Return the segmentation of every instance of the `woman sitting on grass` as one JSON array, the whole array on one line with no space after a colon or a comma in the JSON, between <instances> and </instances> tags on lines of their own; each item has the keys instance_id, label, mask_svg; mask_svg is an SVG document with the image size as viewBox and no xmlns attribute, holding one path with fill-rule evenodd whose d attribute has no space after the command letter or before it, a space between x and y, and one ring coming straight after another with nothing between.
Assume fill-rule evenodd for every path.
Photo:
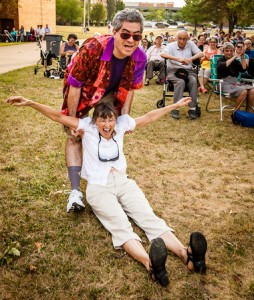
<instances>
[{"instance_id":1,"label":"woman sitting on grass","mask_svg":"<svg viewBox=\"0 0 254 300\"><path fill-rule=\"evenodd\" d=\"M157 281L163 286L168 285L169 281L166 269L167 250L171 251L181 258L187 265L188 269L196 272L205 273L206 269L205 256L207 248L207 243L203 234L199 232L193 232L190 237L189 247L186 249L173 233L171 228L166 225L165 221L156 216L144 195L133 179L128 178L126 171L126 161L123 151L123 140L125 133L155 121L171 111L187 105L192 101L190 97L184 98L174 104L155 110L135 119L126 114L118 117L115 109L111 104L102 102L96 106L92 118L88 117L81 119L64 115L52 108L18 96L9 98L7 102L16 106L30 106L54 121L76 130L81 130L85 131L82 141L84 152L81 176L87 180L86 198L93 211L102 224L112 235L113 244L115 248L122 248L132 257L144 265L148 272L151 272L153 279ZM128 218L129 216L146 234L151 244L149 255L142 246L140 237L134 232Z\"/></svg>"}]
</instances>

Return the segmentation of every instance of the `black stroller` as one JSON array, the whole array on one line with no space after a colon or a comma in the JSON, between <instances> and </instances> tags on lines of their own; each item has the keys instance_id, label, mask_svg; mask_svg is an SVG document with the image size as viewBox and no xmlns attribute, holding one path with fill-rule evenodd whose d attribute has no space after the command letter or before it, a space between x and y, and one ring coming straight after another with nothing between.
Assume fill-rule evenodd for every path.
<instances>
[{"instance_id":1,"label":"black stroller","mask_svg":"<svg viewBox=\"0 0 254 300\"><path fill-rule=\"evenodd\" d=\"M52 41L51 43L50 41L50 47L49 51L45 50L46 51L42 50L42 45L41 41L38 41L38 45L40 49L40 58L35 68L34 69L34 74L36 75L39 69L43 68L44 70L44 76L50 78L55 79L64 78L64 72L61 67L59 63L59 58L53 53L52 52L52 48L56 42Z\"/></svg>"},{"instance_id":2,"label":"black stroller","mask_svg":"<svg viewBox=\"0 0 254 300\"><path fill-rule=\"evenodd\" d=\"M167 79L167 59L165 59L164 70L164 78L165 78L163 86L163 98L157 101L157 106L158 108L165 107L165 102L167 97L172 97L172 99L174 95L173 90L174 92L174 86L172 82L171 81ZM196 112L198 117L202 116L201 115L201 108L199 107L198 100L198 94L197 96L197 101ZM198 76L198 74L199 70L199 63L197 62L196 64L192 64L192 66ZM188 90L186 86L184 93L188 93ZM197 75L197 79L198 77Z\"/></svg>"}]
</instances>

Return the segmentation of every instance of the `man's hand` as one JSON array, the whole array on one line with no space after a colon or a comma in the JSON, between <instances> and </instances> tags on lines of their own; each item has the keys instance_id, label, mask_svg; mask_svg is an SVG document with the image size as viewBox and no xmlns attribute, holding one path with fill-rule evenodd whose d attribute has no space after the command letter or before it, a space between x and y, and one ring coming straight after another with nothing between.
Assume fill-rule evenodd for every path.
<instances>
[{"instance_id":1,"label":"man's hand","mask_svg":"<svg viewBox=\"0 0 254 300\"><path fill-rule=\"evenodd\" d=\"M83 137L85 133L83 129L76 130L70 129L69 130L69 134L73 135L71 136L79 137L83 138Z\"/></svg>"},{"instance_id":2,"label":"man's hand","mask_svg":"<svg viewBox=\"0 0 254 300\"><path fill-rule=\"evenodd\" d=\"M9 98L8 98L6 102L12 105L17 106L30 106L33 101L25 98L21 96L13 96Z\"/></svg>"},{"instance_id":3,"label":"man's hand","mask_svg":"<svg viewBox=\"0 0 254 300\"><path fill-rule=\"evenodd\" d=\"M189 58L182 58L178 61L180 62L184 65L188 65L192 63L192 60Z\"/></svg>"}]
</instances>

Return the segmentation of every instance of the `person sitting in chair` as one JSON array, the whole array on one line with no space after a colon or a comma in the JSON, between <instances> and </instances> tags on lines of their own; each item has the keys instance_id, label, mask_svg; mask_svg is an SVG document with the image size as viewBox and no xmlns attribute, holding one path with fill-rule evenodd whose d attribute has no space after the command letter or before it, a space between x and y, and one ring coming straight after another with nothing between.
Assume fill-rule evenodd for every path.
<instances>
[{"instance_id":1,"label":"person sitting in chair","mask_svg":"<svg viewBox=\"0 0 254 300\"><path fill-rule=\"evenodd\" d=\"M126 161L123 150L123 140L126 132L149 124L168 114L173 109L178 109L186 105L192 100L188 97L184 98L175 103L159 109L151 111L140 117L132 118L127 114L118 117L116 110L112 103L101 102L95 106L93 116L82 119L63 115L57 110L22 97L17 96L8 98L8 103L18 106L29 106L43 114L52 120L75 130L84 130L85 134L82 138L83 150L83 162L81 176L88 181L86 192L87 200L96 216L105 228L111 233L113 245L116 249L122 249L144 266L151 274L153 279L163 286L167 286L169 282L168 274L166 268L167 250L172 251L186 264L188 269L200 273L205 273L206 269L205 257L207 249L207 242L205 236L200 232L191 232L189 244L187 249L174 234L172 229L160 218L155 214L144 194L133 179L129 178L126 173ZM134 231L130 222L130 217L145 233L151 244L149 255L144 248L141 239Z\"/></svg>"},{"instance_id":2,"label":"person sitting in chair","mask_svg":"<svg viewBox=\"0 0 254 300\"><path fill-rule=\"evenodd\" d=\"M70 61L73 54L79 50L79 46L75 43L77 39L77 38L76 34L69 34L66 42L63 43L60 48L60 62L61 68L65 70Z\"/></svg>"},{"instance_id":3,"label":"person sitting in chair","mask_svg":"<svg viewBox=\"0 0 254 300\"><path fill-rule=\"evenodd\" d=\"M216 37L215 36L208 39L209 46L203 51L204 55L200 60L201 64L201 67L199 71L198 78L200 86L198 89L198 91L203 93L207 93L207 89L205 87L206 84L211 75L210 63L210 59L215 55L219 54L220 53L218 48L217 47L218 41Z\"/></svg>"},{"instance_id":4,"label":"person sitting in chair","mask_svg":"<svg viewBox=\"0 0 254 300\"><path fill-rule=\"evenodd\" d=\"M189 105L188 117L191 119L196 119L198 116L196 111L197 103L197 96L198 92L197 83L197 76L196 72L192 69L192 62L199 58L203 56L202 52L197 46L194 42L189 40L189 34L185 30L181 30L177 32L176 38L176 42L171 43L167 45L165 52L161 54L162 57L168 59L168 67L167 72L168 80L172 81L174 88L174 103L178 102L183 96L185 85L187 84L189 93L192 101ZM179 70L183 70L188 77L187 80L178 77L174 74L179 74ZM175 119L180 119L179 110L173 110L170 115Z\"/></svg>"},{"instance_id":5,"label":"person sitting in chair","mask_svg":"<svg viewBox=\"0 0 254 300\"><path fill-rule=\"evenodd\" d=\"M156 81L157 84L161 84L161 83L164 78L164 59L159 55L165 51L165 45L162 45L163 41L163 37L161 35L157 35L155 39L155 45L151 46L146 52L147 56L146 77L146 79L144 85L147 86L149 85L149 81L153 78L153 74L154 70L159 71L158 78Z\"/></svg>"},{"instance_id":6,"label":"person sitting in chair","mask_svg":"<svg viewBox=\"0 0 254 300\"><path fill-rule=\"evenodd\" d=\"M232 98L236 98L235 105L235 109L239 109L239 108L244 101L246 101L246 111L253 112L254 100L254 88L252 85L244 84L239 84L238 77L241 72L245 72L247 69L247 63L245 58L244 53L243 43L241 43L242 46L235 49L232 43L227 42L223 46L223 57L218 60L217 70L218 72L218 78L223 80L222 88L222 92L229 93Z\"/></svg>"}]
</instances>

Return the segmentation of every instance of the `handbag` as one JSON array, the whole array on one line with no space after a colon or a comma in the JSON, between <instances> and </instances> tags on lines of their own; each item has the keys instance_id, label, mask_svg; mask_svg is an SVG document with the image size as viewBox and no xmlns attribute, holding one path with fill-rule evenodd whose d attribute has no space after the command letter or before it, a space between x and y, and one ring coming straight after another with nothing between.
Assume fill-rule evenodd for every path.
<instances>
[{"instance_id":1,"label":"handbag","mask_svg":"<svg viewBox=\"0 0 254 300\"><path fill-rule=\"evenodd\" d=\"M242 104L244 100L243 100L233 112L231 116L231 117L233 124L238 125L240 125L244 127L250 127L254 128L254 113L246 112L248 111L243 111L239 110L239 109Z\"/></svg>"},{"instance_id":2,"label":"handbag","mask_svg":"<svg viewBox=\"0 0 254 300\"><path fill-rule=\"evenodd\" d=\"M232 122L236 125L240 125L244 127L249 127L254 128L254 113L247 112L247 111L236 110L231 114Z\"/></svg>"},{"instance_id":3,"label":"handbag","mask_svg":"<svg viewBox=\"0 0 254 300\"><path fill-rule=\"evenodd\" d=\"M178 68L174 74L176 77L181 79L185 80L186 83L188 80L188 78L189 74L187 70L183 68L179 68L179 70Z\"/></svg>"}]
</instances>

